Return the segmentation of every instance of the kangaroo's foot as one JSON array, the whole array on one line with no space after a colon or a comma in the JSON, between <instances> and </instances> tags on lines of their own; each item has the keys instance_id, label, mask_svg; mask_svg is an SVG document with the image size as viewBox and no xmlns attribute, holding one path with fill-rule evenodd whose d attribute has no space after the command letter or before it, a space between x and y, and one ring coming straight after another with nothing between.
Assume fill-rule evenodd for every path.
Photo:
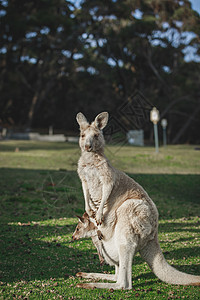
<instances>
[{"instance_id":1,"label":"kangaroo's foot","mask_svg":"<svg viewBox=\"0 0 200 300\"><path fill-rule=\"evenodd\" d=\"M131 289L126 287L125 287L117 283L80 283L82 284L77 284L76 287L78 288L93 289L97 288L102 289L111 289L115 290L122 289Z\"/></svg>"},{"instance_id":2,"label":"kangaroo's foot","mask_svg":"<svg viewBox=\"0 0 200 300\"><path fill-rule=\"evenodd\" d=\"M117 280L116 275L112 274L96 273L89 273L79 272L75 275L78 277L85 278L95 279L99 279L108 280L115 281Z\"/></svg>"}]
</instances>

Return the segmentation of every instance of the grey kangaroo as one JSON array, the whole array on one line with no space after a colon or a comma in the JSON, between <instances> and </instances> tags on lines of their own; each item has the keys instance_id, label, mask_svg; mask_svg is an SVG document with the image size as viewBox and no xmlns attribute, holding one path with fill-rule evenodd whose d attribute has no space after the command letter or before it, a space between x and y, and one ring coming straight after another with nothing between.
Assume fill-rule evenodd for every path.
<instances>
[{"instance_id":1,"label":"grey kangaroo","mask_svg":"<svg viewBox=\"0 0 200 300\"><path fill-rule=\"evenodd\" d=\"M85 201L85 209L89 219L79 220L79 226L85 230L82 237L91 235L91 231L87 228L88 220L94 225L93 232L97 236L97 229L102 235L101 245L96 245L99 252L109 264L115 266L115 276L110 275L93 273L81 273L81 276L87 278L99 278L117 281L114 283L95 283L79 284L78 287L91 288L95 287L99 288L128 289L132 289L132 260L134 255L139 251L141 255L149 265L152 270L159 279L168 283L186 285L200 285L200 276L195 276L180 272L168 264L165 259L160 248L158 240L158 212L154 203L143 188L131 178L124 173L112 167L104 153L104 139L102 129L107 125L108 119L108 112L103 112L97 116L90 125L82 113L78 113L77 120L80 126L80 138L79 142L81 150L81 156L78 163L78 173L82 183L83 190ZM77 238L76 233L73 237Z\"/></svg>"}]
</instances>

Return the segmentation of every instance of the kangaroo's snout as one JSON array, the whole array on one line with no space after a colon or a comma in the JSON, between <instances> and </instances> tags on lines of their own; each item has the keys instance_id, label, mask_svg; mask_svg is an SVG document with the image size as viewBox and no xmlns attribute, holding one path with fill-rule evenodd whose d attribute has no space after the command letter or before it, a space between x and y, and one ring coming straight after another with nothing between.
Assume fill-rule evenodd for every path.
<instances>
[{"instance_id":1,"label":"kangaroo's snout","mask_svg":"<svg viewBox=\"0 0 200 300\"><path fill-rule=\"evenodd\" d=\"M90 131L88 134L88 138L86 135L84 146L84 147L87 152L89 152L93 151L94 145L94 136L92 131L92 135ZM87 135L87 133L85 134Z\"/></svg>"},{"instance_id":2,"label":"kangaroo's snout","mask_svg":"<svg viewBox=\"0 0 200 300\"><path fill-rule=\"evenodd\" d=\"M72 239L75 240L76 240L76 238L73 234L72 236Z\"/></svg>"},{"instance_id":3,"label":"kangaroo's snout","mask_svg":"<svg viewBox=\"0 0 200 300\"><path fill-rule=\"evenodd\" d=\"M92 150L92 145L90 145L86 144L85 147L86 151L91 152Z\"/></svg>"}]
</instances>

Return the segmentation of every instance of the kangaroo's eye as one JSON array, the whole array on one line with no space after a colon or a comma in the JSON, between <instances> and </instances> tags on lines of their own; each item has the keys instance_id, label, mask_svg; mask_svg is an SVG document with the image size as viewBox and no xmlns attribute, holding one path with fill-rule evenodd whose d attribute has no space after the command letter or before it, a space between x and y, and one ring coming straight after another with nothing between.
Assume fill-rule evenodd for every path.
<instances>
[{"instance_id":1,"label":"kangaroo's eye","mask_svg":"<svg viewBox=\"0 0 200 300\"><path fill-rule=\"evenodd\" d=\"M77 228L77 231L79 231L79 228Z\"/></svg>"},{"instance_id":2,"label":"kangaroo's eye","mask_svg":"<svg viewBox=\"0 0 200 300\"><path fill-rule=\"evenodd\" d=\"M96 134L93 136L97 139L99 135L97 134Z\"/></svg>"},{"instance_id":3,"label":"kangaroo's eye","mask_svg":"<svg viewBox=\"0 0 200 300\"><path fill-rule=\"evenodd\" d=\"M85 134L81 134L81 137L84 138L85 136Z\"/></svg>"}]
</instances>

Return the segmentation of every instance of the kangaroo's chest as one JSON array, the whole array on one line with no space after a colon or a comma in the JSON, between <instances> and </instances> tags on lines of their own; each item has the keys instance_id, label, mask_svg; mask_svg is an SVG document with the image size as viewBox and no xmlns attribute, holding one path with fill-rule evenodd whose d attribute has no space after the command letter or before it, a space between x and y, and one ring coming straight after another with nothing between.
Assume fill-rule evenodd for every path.
<instances>
[{"instance_id":1,"label":"kangaroo's chest","mask_svg":"<svg viewBox=\"0 0 200 300\"><path fill-rule=\"evenodd\" d=\"M87 165L83 168L84 176L87 180L88 182L90 181L94 181L96 179L98 182L99 180L99 174L98 170L95 166L89 165Z\"/></svg>"},{"instance_id":2,"label":"kangaroo's chest","mask_svg":"<svg viewBox=\"0 0 200 300\"><path fill-rule=\"evenodd\" d=\"M100 175L97 167L89 165L86 165L83 170L84 179L86 180L89 192L91 197L94 202L101 200L102 194L102 183L100 179Z\"/></svg>"}]
</instances>

